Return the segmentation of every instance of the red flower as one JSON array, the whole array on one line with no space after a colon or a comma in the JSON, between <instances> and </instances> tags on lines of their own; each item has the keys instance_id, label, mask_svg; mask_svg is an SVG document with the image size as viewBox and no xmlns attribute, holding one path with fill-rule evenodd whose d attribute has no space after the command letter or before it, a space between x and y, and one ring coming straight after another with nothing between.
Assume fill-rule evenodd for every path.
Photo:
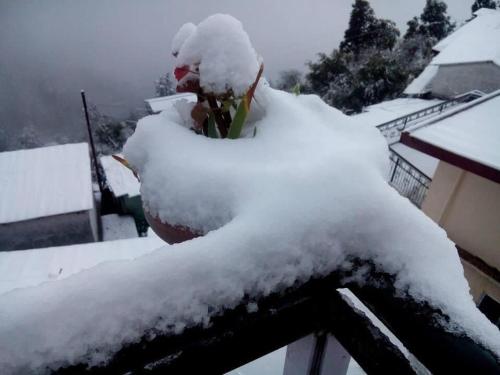
<instances>
[{"instance_id":1,"label":"red flower","mask_svg":"<svg viewBox=\"0 0 500 375\"><path fill-rule=\"evenodd\" d=\"M179 81L190 72L189 66L187 65L183 65L185 66L177 67L176 67L174 71L174 75L177 81Z\"/></svg>"}]
</instances>

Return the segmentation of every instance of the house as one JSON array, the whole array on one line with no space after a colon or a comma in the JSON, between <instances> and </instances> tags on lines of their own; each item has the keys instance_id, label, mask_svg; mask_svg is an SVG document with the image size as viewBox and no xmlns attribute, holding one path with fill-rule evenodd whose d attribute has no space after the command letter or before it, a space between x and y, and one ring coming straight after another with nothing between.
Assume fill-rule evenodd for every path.
<instances>
[{"instance_id":1,"label":"house","mask_svg":"<svg viewBox=\"0 0 500 375\"><path fill-rule=\"evenodd\" d=\"M414 96L421 96L428 95L432 97L449 98L473 90L479 90L485 93L490 93L500 88L500 11L483 8L474 13L475 17L433 47L437 54L426 68L406 89L404 94Z\"/></svg>"},{"instance_id":2,"label":"house","mask_svg":"<svg viewBox=\"0 0 500 375\"><path fill-rule=\"evenodd\" d=\"M140 183L132 172L111 156L107 155L100 158L101 165L104 171L106 182L106 188L111 198L114 209L114 213L122 215L131 215L134 219L139 233L144 234L147 230L148 225L144 216L140 194ZM113 218L106 214L103 218L108 217ZM116 215L114 218L109 220L116 220ZM112 235L111 238L117 238Z\"/></svg>"},{"instance_id":3,"label":"house","mask_svg":"<svg viewBox=\"0 0 500 375\"><path fill-rule=\"evenodd\" d=\"M401 140L403 144L440 160L428 192L421 209L446 231L450 239L456 243L473 296L480 309L495 323L500 326L500 125L500 89L488 95L459 107L427 122L410 132L403 133Z\"/></svg>"},{"instance_id":4,"label":"house","mask_svg":"<svg viewBox=\"0 0 500 375\"><path fill-rule=\"evenodd\" d=\"M98 224L93 195L89 152L87 142L13 151L0 153L0 251L56 246L77 243L98 241Z\"/></svg>"},{"instance_id":5,"label":"house","mask_svg":"<svg viewBox=\"0 0 500 375\"><path fill-rule=\"evenodd\" d=\"M178 93L180 94L169 95L171 96L160 97L148 99L145 100L147 110L149 114L156 114L171 107L176 101L183 99L187 100L189 102L196 102L197 99L195 94L191 93Z\"/></svg>"}]
</instances>

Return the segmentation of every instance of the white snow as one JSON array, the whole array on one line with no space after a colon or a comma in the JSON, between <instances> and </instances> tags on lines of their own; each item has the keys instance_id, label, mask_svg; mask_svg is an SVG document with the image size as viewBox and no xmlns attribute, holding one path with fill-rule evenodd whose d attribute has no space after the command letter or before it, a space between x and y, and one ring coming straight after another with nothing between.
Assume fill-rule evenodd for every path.
<instances>
[{"instance_id":1,"label":"white snow","mask_svg":"<svg viewBox=\"0 0 500 375\"><path fill-rule=\"evenodd\" d=\"M340 267L349 267L348 256L371 260L386 271L395 274L395 287L446 312L450 317L449 329L466 331L477 340L500 355L500 331L475 307L455 247L441 228L388 185L384 177L388 166L387 143L376 128L362 125L325 104L316 96L296 96L259 85L255 98L265 115L254 122L257 136L233 140L205 138L184 127L178 112L168 111L142 119L123 150L125 156L142 177L141 194L150 212L173 224L186 225L206 232L205 236L154 251L136 259L102 263L65 279L0 295L0 373L10 374L40 371L82 361L92 364L101 364L126 343L138 342L146 333L181 332L187 326L209 323L213 316L240 303L245 294L258 305L258 298L316 276L325 275ZM222 15L222 24L236 24ZM192 37L205 28L201 23Z\"/></svg>"},{"instance_id":2,"label":"white snow","mask_svg":"<svg viewBox=\"0 0 500 375\"><path fill-rule=\"evenodd\" d=\"M138 237L138 233L133 216L127 215L109 214L101 216L102 227L103 237L103 241L107 241L123 239Z\"/></svg>"},{"instance_id":3,"label":"white snow","mask_svg":"<svg viewBox=\"0 0 500 375\"><path fill-rule=\"evenodd\" d=\"M372 126L377 126L384 123L423 109L430 107L443 102L442 100L433 99L429 100L414 98L398 98L392 100L386 101L366 107L362 113L352 116L356 121L362 124Z\"/></svg>"},{"instance_id":4,"label":"white snow","mask_svg":"<svg viewBox=\"0 0 500 375\"><path fill-rule=\"evenodd\" d=\"M171 109L175 104L177 102L183 99L189 102L196 102L197 99L195 94L191 93L180 93L178 94L171 95L169 96L147 99L145 101L150 107L153 113L158 113L162 111Z\"/></svg>"},{"instance_id":5,"label":"white snow","mask_svg":"<svg viewBox=\"0 0 500 375\"><path fill-rule=\"evenodd\" d=\"M4 302L2 294L22 288L36 286L46 282L53 283L53 281L63 279L104 262L131 259L139 257L165 245L158 237L146 237L114 241L100 242L28 250L0 252L0 301Z\"/></svg>"},{"instance_id":6,"label":"white snow","mask_svg":"<svg viewBox=\"0 0 500 375\"><path fill-rule=\"evenodd\" d=\"M439 65L491 61L500 66L500 10L481 9L475 13L476 17L462 26L449 36L438 43L433 49L441 52L432 60L431 64Z\"/></svg>"},{"instance_id":7,"label":"white snow","mask_svg":"<svg viewBox=\"0 0 500 375\"><path fill-rule=\"evenodd\" d=\"M236 96L243 95L255 80L259 69L259 63L257 54L253 47L247 34L244 30L241 22L229 15L217 14L209 17L200 23L184 42L180 48L176 64L179 67L186 65L192 68L199 64L199 71L200 85L205 91L221 94L231 88Z\"/></svg>"},{"instance_id":8,"label":"white snow","mask_svg":"<svg viewBox=\"0 0 500 375\"><path fill-rule=\"evenodd\" d=\"M404 94L411 95L416 95L425 93L430 91L430 84L438 72L439 66L434 64L433 62L427 66L422 72L419 76L418 76L408 85L404 91Z\"/></svg>"},{"instance_id":9,"label":"white snow","mask_svg":"<svg viewBox=\"0 0 500 375\"><path fill-rule=\"evenodd\" d=\"M500 89L488 95L466 104L442 116L424 124L419 128L411 132L412 136L449 151L491 167L500 170L500 124L498 120L500 116Z\"/></svg>"},{"instance_id":10,"label":"white snow","mask_svg":"<svg viewBox=\"0 0 500 375\"><path fill-rule=\"evenodd\" d=\"M140 195L140 184L131 171L111 156L107 155L100 158L101 164L104 170L108 187L114 195L116 197L128 196L132 197Z\"/></svg>"},{"instance_id":11,"label":"white snow","mask_svg":"<svg viewBox=\"0 0 500 375\"><path fill-rule=\"evenodd\" d=\"M172 41L171 51L174 56L176 56L185 42L190 36L196 32L196 27L197 26L192 23L187 23L183 24L174 37Z\"/></svg>"},{"instance_id":12,"label":"white snow","mask_svg":"<svg viewBox=\"0 0 500 375\"><path fill-rule=\"evenodd\" d=\"M89 151L86 143L77 143L30 149L5 152L0 153L0 224L8 223L67 213L91 210L94 204L93 200Z\"/></svg>"},{"instance_id":13,"label":"white snow","mask_svg":"<svg viewBox=\"0 0 500 375\"><path fill-rule=\"evenodd\" d=\"M422 172L428 177L432 179L439 163L439 159L433 157L409 147L399 142L390 145L390 148L407 161Z\"/></svg>"}]
</instances>

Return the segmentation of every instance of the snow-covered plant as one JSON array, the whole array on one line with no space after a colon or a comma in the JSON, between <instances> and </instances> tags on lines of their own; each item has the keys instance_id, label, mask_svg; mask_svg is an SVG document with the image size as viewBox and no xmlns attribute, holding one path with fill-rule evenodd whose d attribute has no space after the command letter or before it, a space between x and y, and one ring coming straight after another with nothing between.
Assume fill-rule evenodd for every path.
<instances>
[{"instance_id":1,"label":"snow-covered plant","mask_svg":"<svg viewBox=\"0 0 500 375\"><path fill-rule=\"evenodd\" d=\"M177 81L177 92L191 92L197 94L197 102L191 110L193 128L196 132L212 138L229 138L234 139L239 137L248 114L257 85L262 75L263 66L251 44L249 38L239 21L228 15L217 14L206 19L197 26L189 22L182 26L174 38L172 45L172 54L177 58L174 74Z\"/></svg>"}]
</instances>

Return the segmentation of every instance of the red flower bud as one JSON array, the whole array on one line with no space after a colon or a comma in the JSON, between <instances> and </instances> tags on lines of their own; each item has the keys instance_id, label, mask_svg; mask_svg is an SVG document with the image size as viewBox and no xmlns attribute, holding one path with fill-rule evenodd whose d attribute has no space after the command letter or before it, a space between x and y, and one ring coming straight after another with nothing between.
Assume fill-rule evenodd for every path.
<instances>
[{"instance_id":1,"label":"red flower bud","mask_svg":"<svg viewBox=\"0 0 500 375\"><path fill-rule=\"evenodd\" d=\"M174 75L177 81L179 81L190 72L189 66L187 65L183 65L185 66L177 67L176 67L174 71Z\"/></svg>"}]
</instances>

